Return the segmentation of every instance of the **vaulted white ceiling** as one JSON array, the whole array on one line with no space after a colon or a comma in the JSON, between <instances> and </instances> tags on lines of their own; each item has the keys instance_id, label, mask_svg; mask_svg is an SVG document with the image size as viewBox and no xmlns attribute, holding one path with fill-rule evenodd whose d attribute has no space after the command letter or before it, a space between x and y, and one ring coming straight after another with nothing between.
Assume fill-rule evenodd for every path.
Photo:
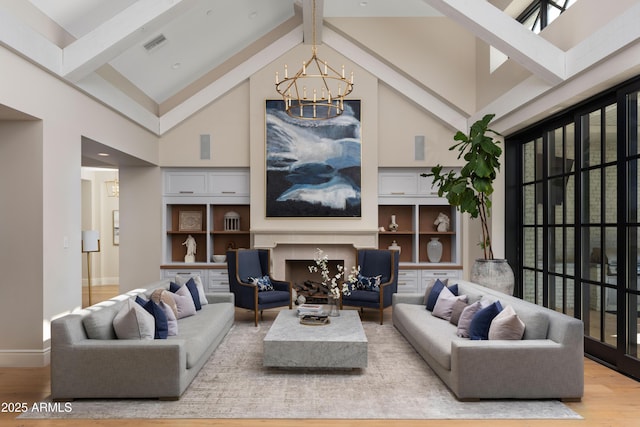
<instances>
[{"instance_id":1,"label":"vaulted white ceiling","mask_svg":"<svg viewBox=\"0 0 640 427\"><path fill-rule=\"evenodd\" d=\"M261 68L303 41L304 29L314 25L301 10L310 8L312 0L106 0L32 0L21 2L0 0L0 43L6 46L100 100L151 131L162 134L217 98ZM620 51L635 46L640 38L640 2L609 22L590 37L566 51L526 29L502 10L508 5L510 11L527 2L505 0L316 0L320 17L410 17L443 16L463 26L479 39L497 48L529 72L531 77L471 117L414 81L353 39L326 26L322 27L322 42L357 63L454 129L465 127L469 121L489 110L499 115L516 117L519 109L534 102L551 89L566 86ZM164 41L149 51L143 46L161 35ZM62 30L58 36L46 25L47 21ZM630 73L639 64L626 64Z\"/></svg>"}]
</instances>

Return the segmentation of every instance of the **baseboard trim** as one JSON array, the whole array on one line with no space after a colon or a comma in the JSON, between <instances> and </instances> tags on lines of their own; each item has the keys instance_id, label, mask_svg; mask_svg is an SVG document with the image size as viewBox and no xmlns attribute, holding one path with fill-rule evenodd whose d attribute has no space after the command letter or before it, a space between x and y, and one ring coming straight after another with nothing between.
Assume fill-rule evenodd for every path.
<instances>
[{"instance_id":1,"label":"baseboard trim","mask_svg":"<svg viewBox=\"0 0 640 427\"><path fill-rule=\"evenodd\" d=\"M50 346L45 349L41 350L0 350L0 367L7 368L42 367L50 365Z\"/></svg>"}]
</instances>

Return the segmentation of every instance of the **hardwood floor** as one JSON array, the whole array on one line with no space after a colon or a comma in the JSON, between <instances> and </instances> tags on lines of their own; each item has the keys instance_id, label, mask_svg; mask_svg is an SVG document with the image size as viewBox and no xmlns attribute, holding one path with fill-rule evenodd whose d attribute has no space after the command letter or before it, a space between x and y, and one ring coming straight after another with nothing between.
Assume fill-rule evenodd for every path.
<instances>
[{"instance_id":1,"label":"hardwood floor","mask_svg":"<svg viewBox=\"0 0 640 427\"><path fill-rule=\"evenodd\" d=\"M585 394L582 402L570 402L566 405L585 418L581 420L405 420L254 420L203 419L183 420L138 419L116 420L92 420L91 424L97 427L104 426L138 427L153 426L229 426L298 427L302 425L306 427L380 427L399 426L404 427L425 426L430 427L434 426L455 427L461 426L500 427L546 427L551 426L574 427L636 427L640 426L640 382L628 378L585 357ZM28 426L46 427L87 426L87 420L27 420L17 419L18 413L6 412L7 403L25 403L30 406L50 395L50 384L49 367L43 368L0 368L0 418L0 426ZM237 310L236 315L237 322L252 322L252 314L244 310ZM93 303L112 296L107 289L101 289L99 293L93 292ZM377 314L373 309L364 312L363 321L377 321ZM390 310L385 310L385 322L390 321ZM265 318L274 316L274 311L266 311Z\"/></svg>"}]
</instances>

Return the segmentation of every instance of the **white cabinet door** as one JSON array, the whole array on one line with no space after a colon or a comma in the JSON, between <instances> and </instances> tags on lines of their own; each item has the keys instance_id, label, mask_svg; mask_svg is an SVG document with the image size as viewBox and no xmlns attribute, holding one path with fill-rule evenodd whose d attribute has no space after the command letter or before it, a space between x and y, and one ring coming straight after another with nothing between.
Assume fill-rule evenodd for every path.
<instances>
[{"instance_id":1,"label":"white cabinet door","mask_svg":"<svg viewBox=\"0 0 640 427\"><path fill-rule=\"evenodd\" d=\"M249 196L249 191L250 187L249 180L249 173L242 171L231 171L227 172L223 171L217 171L215 172L209 172L208 179L209 191L211 195L218 196Z\"/></svg>"},{"instance_id":2,"label":"white cabinet door","mask_svg":"<svg viewBox=\"0 0 640 427\"><path fill-rule=\"evenodd\" d=\"M207 174L203 171L195 171L191 172L181 171L171 171L165 173L165 194L170 195L203 195L207 193Z\"/></svg>"},{"instance_id":3,"label":"white cabinet door","mask_svg":"<svg viewBox=\"0 0 640 427\"><path fill-rule=\"evenodd\" d=\"M418 270L404 270L402 269L398 271L398 293L413 293L418 292Z\"/></svg>"},{"instance_id":4,"label":"white cabinet door","mask_svg":"<svg viewBox=\"0 0 640 427\"><path fill-rule=\"evenodd\" d=\"M391 196L414 195L418 193L418 174L415 172L379 172L379 196Z\"/></svg>"}]
</instances>

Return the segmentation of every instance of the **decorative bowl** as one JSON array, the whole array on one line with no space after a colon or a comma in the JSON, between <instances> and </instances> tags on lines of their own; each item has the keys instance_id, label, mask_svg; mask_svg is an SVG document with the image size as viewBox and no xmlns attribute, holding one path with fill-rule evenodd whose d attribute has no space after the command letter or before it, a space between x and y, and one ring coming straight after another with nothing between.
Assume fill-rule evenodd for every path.
<instances>
[{"instance_id":1,"label":"decorative bowl","mask_svg":"<svg viewBox=\"0 0 640 427\"><path fill-rule=\"evenodd\" d=\"M213 255L212 258L215 263L224 263L226 260L226 255Z\"/></svg>"}]
</instances>

